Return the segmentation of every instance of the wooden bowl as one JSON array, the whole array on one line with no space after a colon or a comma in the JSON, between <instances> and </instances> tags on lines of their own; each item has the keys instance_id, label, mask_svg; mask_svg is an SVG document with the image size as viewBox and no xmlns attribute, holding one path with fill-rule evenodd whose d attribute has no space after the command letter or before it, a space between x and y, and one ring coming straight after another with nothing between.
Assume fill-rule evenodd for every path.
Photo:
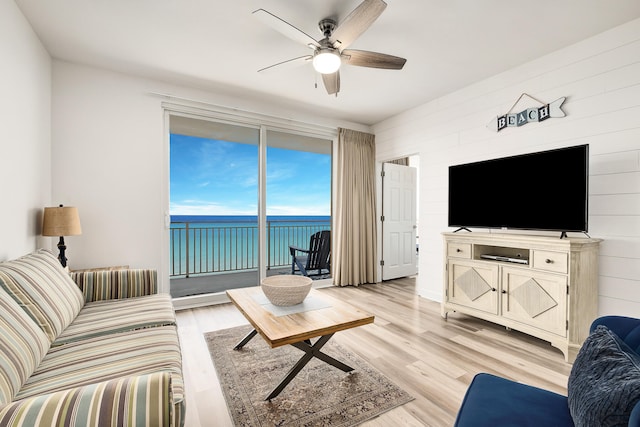
<instances>
[{"instance_id":1,"label":"wooden bowl","mask_svg":"<svg viewBox=\"0 0 640 427\"><path fill-rule=\"evenodd\" d=\"M312 279L304 276L288 275L276 275L265 278L261 282L261 287L265 295L270 302L277 306L290 306L302 303L310 291L312 284Z\"/></svg>"}]
</instances>

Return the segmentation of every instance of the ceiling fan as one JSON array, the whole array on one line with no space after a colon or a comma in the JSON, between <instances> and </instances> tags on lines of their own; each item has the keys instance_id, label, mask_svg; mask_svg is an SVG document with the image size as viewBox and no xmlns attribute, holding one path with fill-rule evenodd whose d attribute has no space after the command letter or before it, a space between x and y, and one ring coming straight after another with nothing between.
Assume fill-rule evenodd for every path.
<instances>
[{"instance_id":1,"label":"ceiling fan","mask_svg":"<svg viewBox=\"0 0 640 427\"><path fill-rule=\"evenodd\" d=\"M364 0L338 25L334 19L328 18L320 20L318 25L325 38L317 40L282 19L263 9L256 10L252 13L266 24L284 35L309 47L314 53L278 63L258 70L260 72L287 65L299 65L312 62L314 69L322 75L323 81L328 94L337 94L340 90L340 78L339 69L342 63L357 66L397 70L402 69L406 61L404 58L376 52L357 50L346 48L354 41L382 14L387 5L383 0Z\"/></svg>"}]
</instances>

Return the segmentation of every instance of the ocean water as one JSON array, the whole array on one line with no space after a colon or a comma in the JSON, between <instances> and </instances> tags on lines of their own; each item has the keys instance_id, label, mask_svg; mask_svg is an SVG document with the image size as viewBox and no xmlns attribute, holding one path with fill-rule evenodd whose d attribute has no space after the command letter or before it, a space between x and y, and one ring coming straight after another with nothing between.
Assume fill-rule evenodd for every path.
<instances>
[{"instance_id":1,"label":"ocean water","mask_svg":"<svg viewBox=\"0 0 640 427\"><path fill-rule=\"evenodd\" d=\"M202 216L172 215L170 239L171 275L177 276L258 269L258 231L257 216ZM317 231L330 229L330 216L267 216L267 256L269 267L281 267L290 265L291 261L289 245L307 249L310 236Z\"/></svg>"}]
</instances>

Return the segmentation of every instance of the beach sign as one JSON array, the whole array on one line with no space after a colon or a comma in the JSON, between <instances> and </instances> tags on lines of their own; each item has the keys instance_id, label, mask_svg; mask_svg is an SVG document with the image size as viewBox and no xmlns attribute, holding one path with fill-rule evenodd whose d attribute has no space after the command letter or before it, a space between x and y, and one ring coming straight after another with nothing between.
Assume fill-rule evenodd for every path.
<instances>
[{"instance_id":1,"label":"beach sign","mask_svg":"<svg viewBox=\"0 0 640 427\"><path fill-rule=\"evenodd\" d=\"M561 107L567 97L562 97L550 103L545 104L525 93L524 92L508 112L500 116L495 117L487 124L487 128L498 132L508 127L518 127L531 122L539 122L544 121L550 118L558 118L567 116ZM525 95L533 99L542 105L540 107L528 108L516 113L510 113L521 99Z\"/></svg>"}]
</instances>

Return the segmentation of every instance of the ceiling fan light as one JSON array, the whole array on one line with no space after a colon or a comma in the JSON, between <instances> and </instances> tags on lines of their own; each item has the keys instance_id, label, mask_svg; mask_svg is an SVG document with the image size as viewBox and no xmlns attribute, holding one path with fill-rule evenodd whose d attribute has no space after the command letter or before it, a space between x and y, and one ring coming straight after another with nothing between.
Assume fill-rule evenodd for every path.
<instances>
[{"instance_id":1,"label":"ceiling fan light","mask_svg":"<svg viewBox=\"0 0 640 427\"><path fill-rule=\"evenodd\" d=\"M313 66L315 70L319 73L324 74L331 74L336 72L340 67L341 63L341 59L339 54L335 51L326 49L327 50L320 50L313 58Z\"/></svg>"}]
</instances>

